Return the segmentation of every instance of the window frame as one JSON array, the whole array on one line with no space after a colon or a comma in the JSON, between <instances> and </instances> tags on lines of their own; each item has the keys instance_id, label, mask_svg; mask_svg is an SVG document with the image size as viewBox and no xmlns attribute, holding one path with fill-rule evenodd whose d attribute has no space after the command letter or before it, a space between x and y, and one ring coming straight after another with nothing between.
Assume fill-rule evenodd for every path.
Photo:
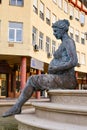
<instances>
[{"instance_id":1,"label":"window frame","mask_svg":"<svg viewBox=\"0 0 87 130\"><path fill-rule=\"evenodd\" d=\"M73 40L74 38L74 28L70 26L69 30L70 36Z\"/></svg>"},{"instance_id":2,"label":"window frame","mask_svg":"<svg viewBox=\"0 0 87 130\"><path fill-rule=\"evenodd\" d=\"M85 45L85 34L83 33L81 33L81 44Z\"/></svg>"},{"instance_id":3,"label":"window frame","mask_svg":"<svg viewBox=\"0 0 87 130\"><path fill-rule=\"evenodd\" d=\"M77 9L76 8L74 12L76 13L74 13L75 17L76 20L79 21L79 10Z\"/></svg>"},{"instance_id":4,"label":"window frame","mask_svg":"<svg viewBox=\"0 0 87 130\"><path fill-rule=\"evenodd\" d=\"M39 32L39 49L43 50L43 45L44 41L43 43L44 35L42 32Z\"/></svg>"},{"instance_id":5,"label":"window frame","mask_svg":"<svg viewBox=\"0 0 87 130\"><path fill-rule=\"evenodd\" d=\"M54 3L57 4L57 0L53 0Z\"/></svg>"},{"instance_id":6,"label":"window frame","mask_svg":"<svg viewBox=\"0 0 87 130\"><path fill-rule=\"evenodd\" d=\"M71 5L69 5L69 15L73 17L74 17L74 7Z\"/></svg>"},{"instance_id":7,"label":"window frame","mask_svg":"<svg viewBox=\"0 0 87 130\"><path fill-rule=\"evenodd\" d=\"M68 14L68 2L65 0L64 3L64 12Z\"/></svg>"},{"instance_id":8,"label":"window frame","mask_svg":"<svg viewBox=\"0 0 87 130\"><path fill-rule=\"evenodd\" d=\"M36 27L34 25L32 28L32 45L38 44L37 43L38 31ZM35 29L35 30L34 31L34 29Z\"/></svg>"},{"instance_id":9,"label":"window frame","mask_svg":"<svg viewBox=\"0 0 87 130\"><path fill-rule=\"evenodd\" d=\"M56 41L52 40L52 53L53 55L56 49Z\"/></svg>"},{"instance_id":10,"label":"window frame","mask_svg":"<svg viewBox=\"0 0 87 130\"><path fill-rule=\"evenodd\" d=\"M49 26L51 23L51 12L47 7L46 9L46 22Z\"/></svg>"},{"instance_id":11,"label":"window frame","mask_svg":"<svg viewBox=\"0 0 87 130\"><path fill-rule=\"evenodd\" d=\"M86 65L86 54L85 53L81 53L81 63L82 65Z\"/></svg>"},{"instance_id":12,"label":"window frame","mask_svg":"<svg viewBox=\"0 0 87 130\"><path fill-rule=\"evenodd\" d=\"M50 52L50 48L51 40L47 35L46 38L46 52L49 53Z\"/></svg>"},{"instance_id":13,"label":"window frame","mask_svg":"<svg viewBox=\"0 0 87 130\"><path fill-rule=\"evenodd\" d=\"M10 3L13 1L11 0L9 0L9 5L16 6L24 6L24 0L21 0L22 4L21 2L21 5L18 4L18 0L15 0L15 3L14 4Z\"/></svg>"},{"instance_id":14,"label":"window frame","mask_svg":"<svg viewBox=\"0 0 87 130\"><path fill-rule=\"evenodd\" d=\"M80 22L83 26L85 23L85 14L81 12L80 15Z\"/></svg>"},{"instance_id":15,"label":"window frame","mask_svg":"<svg viewBox=\"0 0 87 130\"><path fill-rule=\"evenodd\" d=\"M37 15L38 13L38 0L33 0L33 10Z\"/></svg>"},{"instance_id":16,"label":"window frame","mask_svg":"<svg viewBox=\"0 0 87 130\"><path fill-rule=\"evenodd\" d=\"M79 31L77 29L75 32L75 41L79 43Z\"/></svg>"},{"instance_id":17,"label":"window frame","mask_svg":"<svg viewBox=\"0 0 87 130\"><path fill-rule=\"evenodd\" d=\"M62 9L63 7L63 0L58 0L58 7Z\"/></svg>"},{"instance_id":18,"label":"window frame","mask_svg":"<svg viewBox=\"0 0 87 130\"><path fill-rule=\"evenodd\" d=\"M78 50L77 53L78 63L80 63L80 52Z\"/></svg>"},{"instance_id":19,"label":"window frame","mask_svg":"<svg viewBox=\"0 0 87 130\"><path fill-rule=\"evenodd\" d=\"M41 0L40 2L40 6L39 15L42 20L44 20L44 8L45 10L44 4ZM42 10L42 8L43 8L43 9Z\"/></svg>"},{"instance_id":20,"label":"window frame","mask_svg":"<svg viewBox=\"0 0 87 130\"><path fill-rule=\"evenodd\" d=\"M23 23L22 22L12 22L12 21L9 21L9 28L8 28L9 30L8 30L8 40L10 42L22 43L23 42ZM20 36L22 36L20 37L21 40L17 40L17 35L19 37L17 33L18 33L19 30L21 33L20 33L21 35ZM10 35L10 31L13 31L13 39L10 38L11 35ZM16 27L16 26L18 26L18 23L21 27ZM15 27L10 27L15 25ZM14 24L14 25L11 25ZM11 34L12 34L12 33Z\"/></svg>"},{"instance_id":21,"label":"window frame","mask_svg":"<svg viewBox=\"0 0 87 130\"><path fill-rule=\"evenodd\" d=\"M52 24L56 22L57 21L57 17L53 12L52 14Z\"/></svg>"}]
</instances>

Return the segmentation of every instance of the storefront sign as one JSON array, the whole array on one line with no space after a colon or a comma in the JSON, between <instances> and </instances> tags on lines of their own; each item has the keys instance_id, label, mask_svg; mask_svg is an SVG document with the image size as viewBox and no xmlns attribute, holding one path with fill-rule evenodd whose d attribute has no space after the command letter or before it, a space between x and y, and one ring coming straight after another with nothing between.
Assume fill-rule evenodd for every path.
<instances>
[{"instance_id":1,"label":"storefront sign","mask_svg":"<svg viewBox=\"0 0 87 130\"><path fill-rule=\"evenodd\" d=\"M44 70L44 63L34 58L31 58L31 67L39 70Z\"/></svg>"}]
</instances>

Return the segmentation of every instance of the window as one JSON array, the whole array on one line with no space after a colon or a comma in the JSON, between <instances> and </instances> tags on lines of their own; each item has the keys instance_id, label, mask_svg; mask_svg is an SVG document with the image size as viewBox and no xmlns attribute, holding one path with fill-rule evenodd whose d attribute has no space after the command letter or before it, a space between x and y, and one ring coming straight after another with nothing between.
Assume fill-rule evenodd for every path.
<instances>
[{"instance_id":1,"label":"window","mask_svg":"<svg viewBox=\"0 0 87 130\"><path fill-rule=\"evenodd\" d=\"M74 13L74 7L70 5L69 7L70 11L70 19L73 19Z\"/></svg>"},{"instance_id":2,"label":"window","mask_svg":"<svg viewBox=\"0 0 87 130\"><path fill-rule=\"evenodd\" d=\"M49 26L50 24L50 11L47 7L46 12L46 22Z\"/></svg>"},{"instance_id":3,"label":"window","mask_svg":"<svg viewBox=\"0 0 87 130\"><path fill-rule=\"evenodd\" d=\"M54 3L57 3L57 0L53 0Z\"/></svg>"},{"instance_id":4,"label":"window","mask_svg":"<svg viewBox=\"0 0 87 130\"><path fill-rule=\"evenodd\" d=\"M85 16L82 12L80 15L80 22L82 26L84 25L85 21Z\"/></svg>"},{"instance_id":5,"label":"window","mask_svg":"<svg viewBox=\"0 0 87 130\"><path fill-rule=\"evenodd\" d=\"M62 7L63 0L58 0L58 5L61 9Z\"/></svg>"},{"instance_id":6,"label":"window","mask_svg":"<svg viewBox=\"0 0 87 130\"><path fill-rule=\"evenodd\" d=\"M80 63L80 54L81 53L77 52L78 63Z\"/></svg>"},{"instance_id":7,"label":"window","mask_svg":"<svg viewBox=\"0 0 87 130\"><path fill-rule=\"evenodd\" d=\"M40 3L40 17L43 21L44 19L44 5L41 1Z\"/></svg>"},{"instance_id":8,"label":"window","mask_svg":"<svg viewBox=\"0 0 87 130\"><path fill-rule=\"evenodd\" d=\"M42 49L43 49L43 33L41 31L39 34L39 48Z\"/></svg>"},{"instance_id":9,"label":"window","mask_svg":"<svg viewBox=\"0 0 87 130\"><path fill-rule=\"evenodd\" d=\"M70 36L73 40L74 37L73 35L74 31L74 30L71 26L69 30L70 34Z\"/></svg>"},{"instance_id":10,"label":"window","mask_svg":"<svg viewBox=\"0 0 87 130\"><path fill-rule=\"evenodd\" d=\"M87 33L85 33L86 41L87 39Z\"/></svg>"},{"instance_id":11,"label":"window","mask_svg":"<svg viewBox=\"0 0 87 130\"><path fill-rule=\"evenodd\" d=\"M32 45L35 45L37 42L37 30L34 26L32 29Z\"/></svg>"},{"instance_id":12,"label":"window","mask_svg":"<svg viewBox=\"0 0 87 130\"><path fill-rule=\"evenodd\" d=\"M64 1L64 12L67 13L68 13L68 5L67 1Z\"/></svg>"},{"instance_id":13,"label":"window","mask_svg":"<svg viewBox=\"0 0 87 130\"><path fill-rule=\"evenodd\" d=\"M1 19L0 21L0 40L1 38Z\"/></svg>"},{"instance_id":14,"label":"window","mask_svg":"<svg viewBox=\"0 0 87 130\"><path fill-rule=\"evenodd\" d=\"M79 31L77 29L75 32L75 38L76 42L79 42Z\"/></svg>"},{"instance_id":15,"label":"window","mask_svg":"<svg viewBox=\"0 0 87 130\"><path fill-rule=\"evenodd\" d=\"M10 0L10 5L23 6L23 0Z\"/></svg>"},{"instance_id":16,"label":"window","mask_svg":"<svg viewBox=\"0 0 87 130\"><path fill-rule=\"evenodd\" d=\"M49 37L46 37L46 51L47 53L50 52L50 43L51 41Z\"/></svg>"},{"instance_id":17,"label":"window","mask_svg":"<svg viewBox=\"0 0 87 130\"><path fill-rule=\"evenodd\" d=\"M52 53L53 55L56 49L56 43L53 39L52 42Z\"/></svg>"},{"instance_id":18,"label":"window","mask_svg":"<svg viewBox=\"0 0 87 130\"><path fill-rule=\"evenodd\" d=\"M57 20L57 16L54 14L52 14L52 23L55 23Z\"/></svg>"},{"instance_id":19,"label":"window","mask_svg":"<svg viewBox=\"0 0 87 130\"><path fill-rule=\"evenodd\" d=\"M23 35L22 37L23 33L23 23L11 22L9 22L9 41L12 42L22 42L22 39Z\"/></svg>"},{"instance_id":20,"label":"window","mask_svg":"<svg viewBox=\"0 0 87 130\"><path fill-rule=\"evenodd\" d=\"M81 53L81 64L85 65L86 63L86 57L84 53Z\"/></svg>"},{"instance_id":21,"label":"window","mask_svg":"<svg viewBox=\"0 0 87 130\"><path fill-rule=\"evenodd\" d=\"M75 10L75 18L78 22L79 20L79 12L76 8Z\"/></svg>"},{"instance_id":22,"label":"window","mask_svg":"<svg viewBox=\"0 0 87 130\"><path fill-rule=\"evenodd\" d=\"M37 9L38 5L38 1L37 0L33 0L33 10L37 15L38 13L38 7Z\"/></svg>"},{"instance_id":23,"label":"window","mask_svg":"<svg viewBox=\"0 0 87 130\"><path fill-rule=\"evenodd\" d=\"M81 44L85 44L85 34L83 33L81 33Z\"/></svg>"}]
</instances>

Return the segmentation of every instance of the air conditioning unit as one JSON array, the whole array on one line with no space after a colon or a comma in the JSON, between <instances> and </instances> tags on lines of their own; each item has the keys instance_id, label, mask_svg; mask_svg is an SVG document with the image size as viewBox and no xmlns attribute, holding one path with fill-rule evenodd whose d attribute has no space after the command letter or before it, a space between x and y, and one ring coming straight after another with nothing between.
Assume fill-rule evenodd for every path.
<instances>
[{"instance_id":1,"label":"air conditioning unit","mask_svg":"<svg viewBox=\"0 0 87 130\"><path fill-rule=\"evenodd\" d=\"M52 54L49 52L48 51L47 56L48 58L52 58Z\"/></svg>"},{"instance_id":2,"label":"air conditioning unit","mask_svg":"<svg viewBox=\"0 0 87 130\"><path fill-rule=\"evenodd\" d=\"M78 61L77 66L78 67L82 66L81 65Z\"/></svg>"},{"instance_id":3,"label":"air conditioning unit","mask_svg":"<svg viewBox=\"0 0 87 130\"><path fill-rule=\"evenodd\" d=\"M39 48L37 44L36 44L33 46L34 50L35 51L39 51Z\"/></svg>"},{"instance_id":4,"label":"air conditioning unit","mask_svg":"<svg viewBox=\"0 0 87 130\"><path fill-rule=\"evenodd\" d=\"M79 18L76 17L75 19L78 21L79 21Z\"/></svg>"},{"instance_id":5,"label":"air conditioning unit","mask_svg":"<svg viewBox=\"0 0 87 130\"><path fill-rule=\"evenodd\" d=\"M73 16L71 15L69 17L71 21L73 18Z\"/></svg>"},{"instance_id":6,"label":"air conditioning unit","mask_svg":"<svg viewBox=\"0 0 87 130\"><path fill-rule=\"evenodd\" d=\"M84 25L84 23L81 23L82 28Z\"/></svg>"}]
</instances>

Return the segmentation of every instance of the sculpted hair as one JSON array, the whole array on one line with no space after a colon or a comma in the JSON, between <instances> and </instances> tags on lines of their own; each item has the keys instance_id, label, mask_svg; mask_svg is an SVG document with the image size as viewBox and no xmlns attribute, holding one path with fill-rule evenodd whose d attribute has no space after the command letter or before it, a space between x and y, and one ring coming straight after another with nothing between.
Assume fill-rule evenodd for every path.
<instances>
[{"instance_id":1,"label":"sculpted hair","mask_svg":"<svg viewBox=\"0 0 87 130\"><path fill-rule=\"evenodd\" d=\"M54 23L53 22L52 28L57 28L62 29L67 32L69 29L70 24L68 20L64 19L65 20L59 20Z\"/></svg>"}]
</instances>

